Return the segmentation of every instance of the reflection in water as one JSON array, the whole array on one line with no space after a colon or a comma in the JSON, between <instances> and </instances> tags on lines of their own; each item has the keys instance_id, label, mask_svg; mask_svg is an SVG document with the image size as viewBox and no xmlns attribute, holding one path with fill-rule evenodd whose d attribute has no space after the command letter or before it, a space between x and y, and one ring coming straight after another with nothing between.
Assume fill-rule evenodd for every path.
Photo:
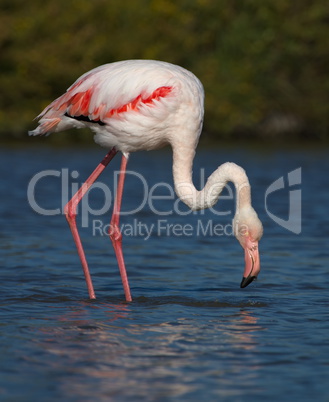
<instances>
[{"instance_id":1,"label":"reflection in water","mask_svg":"<svg viewBox=\"0 0 329 402\"><path fill-rule=\"evenodd\" d=\"M74 310L71 310L65 314L58 317L58 321L74 321L75 325L80 327L86 325L90 322L89 314L86 312L90 312L85 308L87 307L91 310L101 310L108 318L109 322L115 321L121 318L127 318L129 311L129 307L126 303L114 304L108 303L98 304L94 304L88 301L89 302L78 302L75 306Z\"/></svg>"},{"instance_id":2,"label":"reflection in water","mask_svg":"<svg viewBox=\"0 0 329 402\"><path fill-rule=\"evenodd\" d=\"M134 323L140 314L152 315L152 308L149 301L145 309L142 304L137 305L97 303L86 302L75 305L73 309L58 315L56 326L41 328L42 336L38 335L38 346L47 355L61 394L77 398L103 398L119 394L130 398L165 397L175 397L200 392L207 382L218 382L218 388L214 387L214 395L239 394L239 389L234 390L234 385L238 379L240 386L252 387L258 378L257 357L258 333L264 329L257 324L257 319L250 310L231 311L231 308L222 309L218 308L218 318L214 320L212 307L212 314L200 320L197 311L194 319L178 310L175 321L142 324ZM102 319L91 319L92 314ZM204 380L200 381L200 368ZM183 377L178 373L184 373Z\"/></svg>"}]
</instances>

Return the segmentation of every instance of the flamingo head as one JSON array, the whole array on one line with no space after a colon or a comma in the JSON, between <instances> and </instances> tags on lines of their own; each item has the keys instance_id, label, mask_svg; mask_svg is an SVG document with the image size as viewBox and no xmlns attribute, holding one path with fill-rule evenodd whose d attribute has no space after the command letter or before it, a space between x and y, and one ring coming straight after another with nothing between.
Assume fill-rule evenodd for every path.
<instances>
[{"instance_id":1,"label":"flamingo head","mask_svg":"<svg viewBox=\"0 0 329 402\"><path fill-rule=\"evenodd\" d=\"M242 281L239 287L243 288L249 285L252 281L256 279L260 271L260 260L258 247L258 243L262 236L263 232L262 224L255 211L252 207L245 207L237 213L234 219L234 225L235 235L245 252L245 267Z\"/></svg>"}]
</instances>

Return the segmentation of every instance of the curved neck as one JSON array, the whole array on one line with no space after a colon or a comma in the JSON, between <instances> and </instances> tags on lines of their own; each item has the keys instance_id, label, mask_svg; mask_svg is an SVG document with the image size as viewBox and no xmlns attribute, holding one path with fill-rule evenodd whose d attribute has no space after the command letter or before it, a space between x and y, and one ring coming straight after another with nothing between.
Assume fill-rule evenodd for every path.
<instances>
[{"instance_id":1,"label":"curved neck","mask_svg":"<svg viewBox=\"0 0 329 402\"><path fill-rule=\"evenodd\" d=\"M217 201L223 189L228 182L233 182L236 189L236 213L246 206L251 206L250 186L248 178L243 168L233 163L229 162L223 164L216 169L209 177L204 188L200 191L196 189L192 181L192 166L195 153L195 149L184 148L182 153L182 148L179 150L173 148L173 173L175 189L177 195L183 202L193 210L205 209L214 205Z\"/></svg>"}]
</instances>

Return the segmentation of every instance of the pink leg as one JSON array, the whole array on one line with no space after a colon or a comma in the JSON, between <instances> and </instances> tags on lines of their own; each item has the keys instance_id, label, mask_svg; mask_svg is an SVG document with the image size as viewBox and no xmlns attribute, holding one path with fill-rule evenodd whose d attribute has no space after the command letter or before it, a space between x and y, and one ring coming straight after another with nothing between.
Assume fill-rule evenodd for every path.
<instances>
[{"instance_id":1,"label":"pink leg","mask_svg":"<svg viewBox=\"0 0 329 402\"><path fill-rule=\"evenodd\" d=\"M113 245L118 263L121 277L123 285L126 301L132 301L132 299L126 270L124 260L122 249L122 235L119 226L121 204L125 177L127 164L128 160L126 156L122 156L121 168L118 185L116 197L114 204L114 207L110 225L109 235Z\"/></svg>"},{"instance_id":2,"label":"pink leg","mask_svg":"<svg viewBox=\"0 0 329 402\"><path fill-rule=\"evenodd\" d=\"M72 233L77 249L82 265L90 299L96 299L96 298L91 278L87 262L84 251L78 231L76 223L76 212L78 204L89 189L116 154L118 152L114 147L105 157L97 167L86 181L72 198L66 205L64 209L64 212Z\"/></svg>"}]
</instances>

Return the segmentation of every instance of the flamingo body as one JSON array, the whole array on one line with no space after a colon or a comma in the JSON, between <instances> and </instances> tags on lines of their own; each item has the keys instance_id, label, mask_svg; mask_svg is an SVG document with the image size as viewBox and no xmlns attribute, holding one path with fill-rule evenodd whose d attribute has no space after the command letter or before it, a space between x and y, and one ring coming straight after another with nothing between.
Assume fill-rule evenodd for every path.
<instances>
[{"instance_id":1,"label":"flamingo body","mask_svg":"<svg viewBox=\"0 0 329 402\"><path fill-rule=\"evenodd\" d=\"M95 142L104 147L110 149L114 147L119 151L127 153L142 150L151 150L162 146L175 140L180 125L186 132L186 126L190 126L188 143L197 143L202 128L204 94L201 82L190 72L178 66L163 62L144 60L128 60L104 65L94 69L83 75L60 97L47 106L39 116L40 120L38 128L29 134L34 135L48 134L72 128L90 127L95 133Z\"/></svg>"},{"instance_id":2,"label":"flamingo body","mask_svg":"<svg viewBox=\"0 0 329 402\"><path fill-rule=\"evenodd\" d=\"M39 116L39 126L29 135L46 135L72 128L88 127L95 132L95 142L109 150L107 155L65 207L65 213L73 235L83 268L90 298L96 298L87 262L76 224L76 212L78 203L119 150L123 154L117 194L115 199L109 234L113 244L123 284L126 300L132 301L122 250L122 237L119 227L120 210L126 169L130 152L141 150L151 150L167 144L171 145L173 152L173 174L176 193L191 209L195 210L210 207L216 203L224 186L229 181L233 182L237 191L236 212L233 222L236 237L245 251L245 267L241 287L245 287L256 278L260 270L258 244L263 232L262 224L251 204L250 186L248 178L242 168L231 162L220 165L209 177L203 190L197 190L192 181L192 166L196 148L202 128L204 108L204 93L202 84L196 76L184 68L164 62L149 60L129 60L104 65L94 69L81 76L66 92L43 110Z\"/></svg>"}]
</instances>

